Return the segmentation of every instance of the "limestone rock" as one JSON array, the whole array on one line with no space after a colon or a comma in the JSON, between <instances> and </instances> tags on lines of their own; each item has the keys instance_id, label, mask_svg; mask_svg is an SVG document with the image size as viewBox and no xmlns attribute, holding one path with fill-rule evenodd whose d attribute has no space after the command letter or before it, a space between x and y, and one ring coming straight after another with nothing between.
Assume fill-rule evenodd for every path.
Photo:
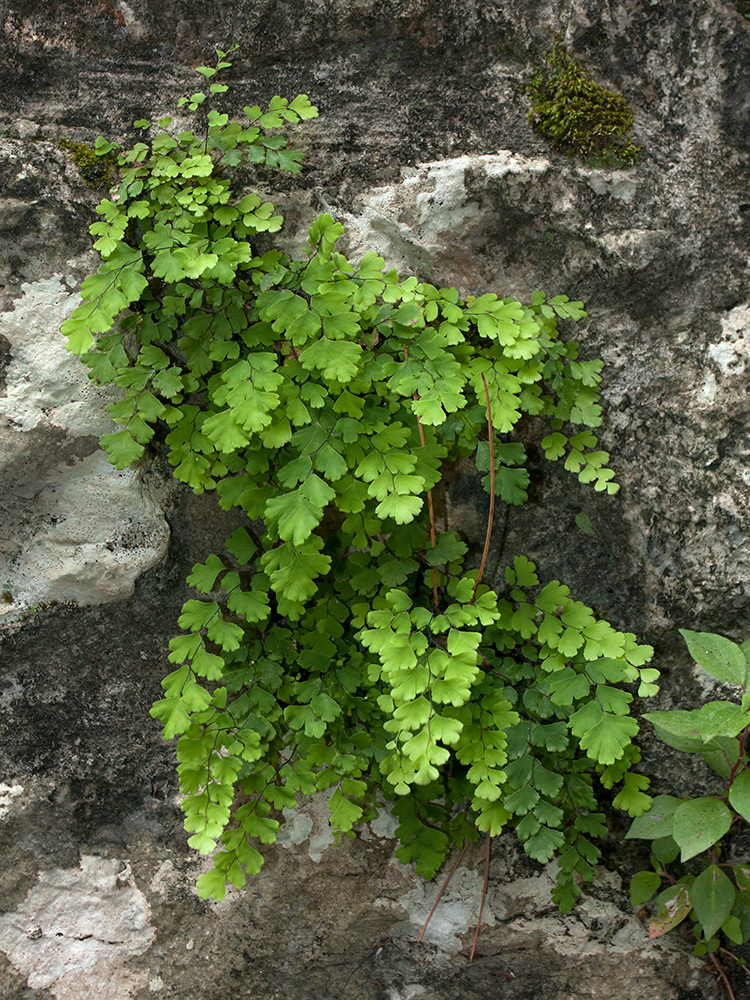
<instances>
[{"instance_id":1,"label":"limestone rock","mask_svg":"<svg viewBox=\"0 0 750 1000\"><path fill-rule=\"evenodd\" d=\"M0 532L0 619L15 619L27 609L41 603L69 601L84 604L120 599L132 593L138 575L165 556L170 534L160 504L139 470L115 471L98 445L98 437L115 426L104 410L107 403L118 397L111 387L102 390L91 382L79 360L67 352L59 327L79 299L57 276L24 287L24 294L0 320L0 338L8 344L4 375L4 393L0 397L0 510L2 514Z\"/></svg>"},{"instance_id":2,"label":"limestone rock","mask_svg":"<svg viewBox=\"0 0 750 1000\"><path fill-rule=\"evenodd\" d=\"M154 933L149 921L149 909L143 894L131 884L128 865L114 859L84 856L79 869L45 871L16 911L0 915L0 948L27 978L29 988L36 990L46 988L59 1000L106 1000L126 1000L144 977L127 972L122 966L125 958L143 953L151 945Z\"/></svg>"}]
</instances>

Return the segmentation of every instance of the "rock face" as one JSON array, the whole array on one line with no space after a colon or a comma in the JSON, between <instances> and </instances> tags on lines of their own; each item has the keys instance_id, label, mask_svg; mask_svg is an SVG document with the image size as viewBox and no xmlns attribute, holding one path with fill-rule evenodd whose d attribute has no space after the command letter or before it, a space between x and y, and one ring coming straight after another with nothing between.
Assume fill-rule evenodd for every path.
<instances>
[{"instance_id":1,"label":"rock face","mask_svg":"<svg viewBox=\"0 0 750 1000\"><path fill-rule=\"evenodd\" d=\"M91 384L78 359L67 353L58 328L79 299L55 276L48 280L25 285L14 309L0 316L0 335L10 347L5 370L5 395L0 398L0 476L3 481L0 577L5 582L0 617L10 621L37 604L68 601L87 604L120 599L133 593L136 577L166 556L170 533L160 505L139 471L115 471L98 445L98 436L115 428L104 407L116 396Z\"/></svg>"},{"instance_id":2,"label":"rock face","mask_svg":"<svg viewBox=\"0 0 750 1000\"><path fill-rule=\"evenodd\" d=\"M479 846L461 864L421 946L414 939L438 891L395 862L386 817L353 842L334 848L318 801L285 818L285 834L250 887L217 905L201 902L192 887L203 863L185 845L173 783L173 753L149 718L190 566L216 549L237 523L208 498L176 490L160 460L120 474L107 465L96 441L110 427L106 393L90 385L57 333L92 262L87 231L99 193L89 189L57 139L129 138L132 119L168 113L194 87L192 69L218 44L240 43L231 95L237 105L307 91L322 117L298 130L308 166L278 192L291 242L322 208L345 220L352 254L375 248L394 266L471 294L492 289L525 298L538 287L585 300L590 317L578 330L584 354L605 359L605 440L623 488L616 498L599 497L556 467L534 460L532 503L501 518L490 565L495 571L521 550L613 621L655 642L666 681L662 702L689 705L695 683L674 630L691 626L747 639L750 560L748 495L750 311L748 300L750 27L743 5L706 0L668 4L567 0L517 4L506 0L332 0L311 4L95 2L37 4L13 0L3 6L0 135L0 275L0 614L5 622L0 693L1 995L15 1000L177 995L183 1000L225 1000L230 996L458 1000L468 997L557 998L621 996L683 1000L717 996L714 980L678 936L651 943L622 886L638 863L613 836L608 868L576 911L563 918L548 904L549 876L506 841L496 843L478 957L467 963L482 880ZM594 170L555 154L530 129L518 83L549 43L558 31L602 83L624 94L634 109L641 164L626 171ZM450 495L450 515L475 540L481 538L483 510L474 481L465 478ZM660 791L695 792L704 780L655 755L646 763Z\"/></svg>"},{"instance_id":3,"label":"rock face","mask_svg":"<svg viewBox=\"0 0 750 1000\"><path fill-rule=\"evenodd\" d=\"M0 916L0 945L11 961L28 979L28 986L35 990L50 988L55 997L73 1000L82 996L108 998L132 996L132 988L143 975L134 976L123 968L123 958L141 954L149 948L154 937L145 896L130 883L129 866L118 861L83 855L79 869L45 871L17 910Z\"/></svg>"}]
</instances>

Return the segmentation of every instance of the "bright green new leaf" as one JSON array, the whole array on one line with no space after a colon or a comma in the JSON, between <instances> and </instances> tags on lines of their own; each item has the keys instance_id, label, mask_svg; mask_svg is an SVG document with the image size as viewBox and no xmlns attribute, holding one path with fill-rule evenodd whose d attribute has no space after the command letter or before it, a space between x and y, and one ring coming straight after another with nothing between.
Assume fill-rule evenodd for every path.
<instances>
[{"instance_id":1,"label":"bright green new leaf","mask_svg":"<svg viewBox=\"0 0 750 1000\"><path fill-rule=\"evenodd\" d=\"M527 855L542 864L546 864L564 844L564 836L560 831L541 826L537 832L525 841L524 850Z\"/></svg>"},{"instance_id":2,"label":"bright green new leaf","mask_svg":"<svg viewBox=\"0 0 750 1000\"><path fill-rule=\"evenodd\" d=\"M359 344L346 341L332 341L325 339L320 339L304 349L301 353L299 359L303 367L308 371L319 370L327 380L347 383L351 381L358 373L362 350Z\"/></svg>"},{"instance_id":3,"label":"bright green new leaf","mask_svg":"<svg viewBox=\"0 0 750 1000\"><path fill-rule=\"evenodd\" d=\"M214 585L218 574L227 568L218 556L211 554L204 563L200 563L193 566L192 572L187 578L187 582L192 586L204 593L208 594L214 589Z\"/></svg>"},{"instance_id":4,"label":"bright green new leaf","mask_svg":"<svg viewBox=\"0 0 750 1000\"><path fill-rule=\"evenodd\" d=\"M652 798L644 791L650 786L650 781L647 777L629 771L623 778L623 788L613 800L614 807L625 810L633 817L643 816L652 804Z\"/></svg>"},{"instance_id":5,"label":"bright green new leaf","mask_svg":"<svg viewBox=\"0 0 750 1000\"><path fill-rule=\"evenodd\" d=\"M145 450L143 445L134 440L130 432L125 429L120 431L101 436L100 441L101 446L107 453L113 465L118 469L125 469L141 457Z\"/></svg>"},{"instance_id":6,"label":"bright green new leaf","mask_svg":"<svg viewBox=\"0 0 750 1000\"><path fill-rule=\"evenodd\" d=\"M197 889L199 897L203 899L210 898L220 902L225 898L227 877L226 873L220 871L215 867L199 876L197 882Z\"/></svg>"},{"instance_id":7,"label":"bright green new leaf","mask_svg":"<svg viewBox=\"0 0 750 1000\"><path fill-rule=\"evenodd\" d=\"M265 513L268 518L277 523L280 537L285 540L291 540L294 545L300 545L307 539L322 520L323 508L304 496L301 488L296 490L270 499L266 505Z\"/></svg>"},{"instance_id":8,"label":"bright green new leaf","mask_svg":"<svg viewBox=\"0 0 750 1000\"><path fill-rule=\"evenodd\" d=\"M334 828L345 832L349 831L362 816L363 810L361 806L344 796L340 788L336 788L328 803L331 816L331 823Z\"/></svg>"}]
</instances>

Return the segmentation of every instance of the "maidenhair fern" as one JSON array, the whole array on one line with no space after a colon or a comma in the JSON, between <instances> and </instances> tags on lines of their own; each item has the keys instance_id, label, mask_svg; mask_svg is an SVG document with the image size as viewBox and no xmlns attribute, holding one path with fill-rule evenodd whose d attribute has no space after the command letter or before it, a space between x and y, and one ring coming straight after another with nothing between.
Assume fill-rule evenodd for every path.
<instances>
[{"instance_id":1,"label":"maidenhair fern","mask_svg":"<svg viewBox=\"0 0 750 1000\"><path fill-rule=\"evenodd\" d=\"M534 565L519 555L496 590L481 581L483 569L466 570L467 545L456 530L438 531L432 507L445 464L474 457L495 503L523 504L529 481L518 425L524 415L547 427L543 451L600 492L616 493L607 453L598 448L600 361L580 361L576 342L561 339L557 323L585 317L582 303L534 292L529 305L491 293L462 299L456 290L399 276L371 251L355 264L334 248L344 228L325 213L310 226L308 246L296 257L267 246L283 220L258 193L232 190L232 167L257 164L299 173L301 157L276 130L318 116L306 96L245 108L241 123L208 106L227 86L215 83L181 102L202 116L199 128L179 128L171 118L136 123L146 138L118 155L119 183L97 209L101 219L90 227L104 264L82 286L83 301L62 329L97 383L114 382L124 393L108 410L122 428L101 441L118 469L139 460L158 433L177 477L197 492L215 490L222 508L240 507L248 521L188 577L199 596L185 603L169 656L172 666L152 713L175 738L186 825L194 849L214 856L214 867L198 881L201 894L222 898L227 881L240 888L264 861L257 847L277 839L279 809L327 789L332 826L349 836L386 799L398 820L399 858L430 878L457 842L513 828L532 859L559 861L557 902L570 909L600 854L594 840L606 831L598 790L619 787L614 803L636 817L648 807L647 780L629 769L638 761L630 693L652 694L657 671L641 669L653 652L598 618L556 581L541 586ZM217 66L197 70L208 79L232 65L221 51ZM116 146L100 138L95 148L104 156Z\"/></svg>"}]
</instances>

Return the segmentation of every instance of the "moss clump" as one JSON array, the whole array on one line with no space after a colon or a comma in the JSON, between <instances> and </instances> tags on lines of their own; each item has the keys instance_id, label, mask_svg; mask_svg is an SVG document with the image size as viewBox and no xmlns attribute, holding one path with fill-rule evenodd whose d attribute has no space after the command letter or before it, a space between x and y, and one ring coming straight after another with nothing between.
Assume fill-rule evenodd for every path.
<instances>
[{"instance_id":1,"label":"moss clump","mask_svg":"<svg viewBox=\"0 0 750 1000\"><path fill-rule=\"evenodd\" d=\"M58 138L56 141L58 146L68 152L79 171L84 182L88 186L94 188L111 187L113 180L112 168L117 162L116 156L111 152L100 156L91 145L66 138Z\"/></svg>"},{"instance_id":2,"label":"moss clump","mask_svg":"<svg viewBox=\"0 0 750 1000\"><path fill-rule=\"evenodd\" d=\"M583 64L565 49L561 41L556 41L551 51L545 53L543 63L520 89L531 99L532 109L528 116L535 129L547 139L555 149L567 155L586 157L586 165L598 167L622 167L637 164L640 148L623 138L633 125L633 114L624 96L608 90L592 79Z\"/></svg>"}]
</instances>

